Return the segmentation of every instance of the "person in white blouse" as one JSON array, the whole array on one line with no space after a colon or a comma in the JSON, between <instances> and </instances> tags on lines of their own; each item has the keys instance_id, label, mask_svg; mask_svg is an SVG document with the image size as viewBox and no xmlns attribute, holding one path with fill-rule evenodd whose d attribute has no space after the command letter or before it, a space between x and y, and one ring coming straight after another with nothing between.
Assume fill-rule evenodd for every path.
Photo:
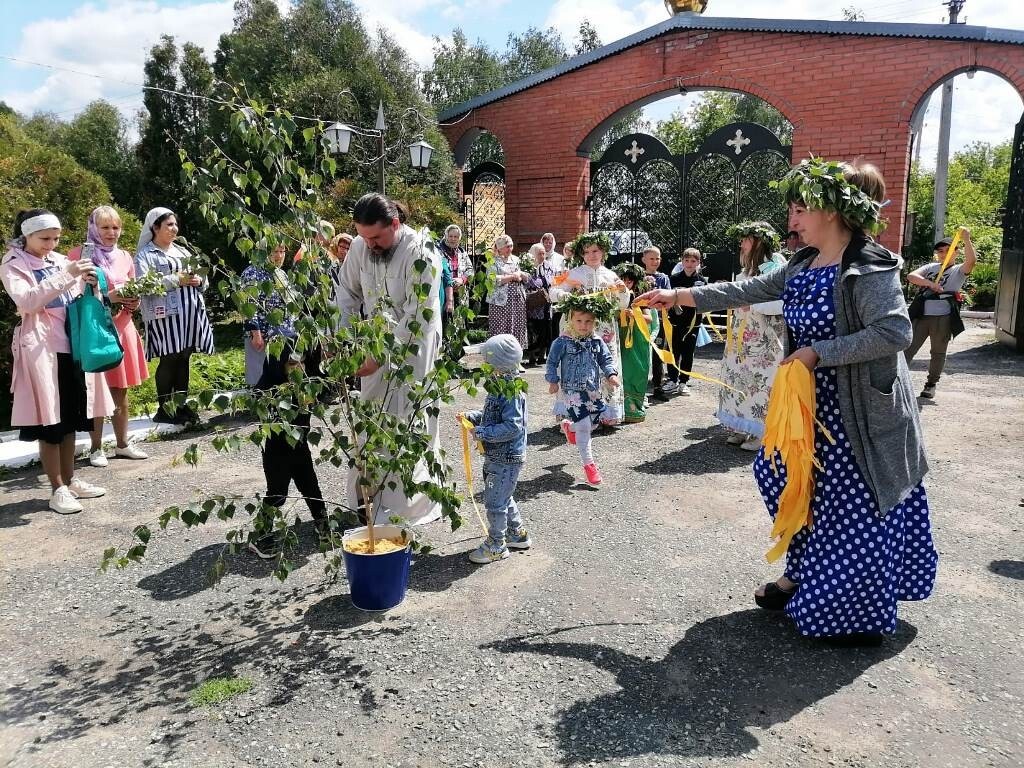
<instances>
[{"instance_id":1,"label":"person in white blouse","mask_svg":"<svg viewBox=\"0 0 1024 768\"><path fill-rule=\"evenodd\" d=\"M550 292L552 301L556 303L570 291L589 293L603 291L615 298L621 310L629 307L629 294L620 278L611 270L603 265L611 246L608 236L603 233L584 233L576 238L572 245L575 260L583 262L570 270L563 280L557 281ZM602 423L609 426L621 424L624 416L624 401L622 387L606 387L603 393L607 407ZM597 335L603 339L611 352L615 369L622 370L619 349L618 322L599 322L596 328ZM565 405L556 403L555 415L560 417Z\"/></svg>"}]
</instances>

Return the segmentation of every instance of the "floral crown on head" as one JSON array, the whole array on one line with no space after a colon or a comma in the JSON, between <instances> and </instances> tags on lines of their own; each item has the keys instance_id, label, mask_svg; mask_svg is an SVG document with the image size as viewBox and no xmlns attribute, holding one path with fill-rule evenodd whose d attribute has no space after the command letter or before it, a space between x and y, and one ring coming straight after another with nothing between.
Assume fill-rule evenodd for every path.
<instances>
[{"instance_id":1,"label":"floral crown on head","mask_svg":"<svg viewBox=\"0 0 1024 768\"><path fill-rule=\"evenodd\" d=\"M633 262L622 262L614 267L613 270L620 278L633 280L634 284L633 292L637 294L646 292L654 287L654 282L647 274L645 269L641 266Z\"/></svg>"},{"instance_id":2,"label":"floral crown on head","mask_svg":"<svg viewBox=\"0 0 1024 768\"><path fill-rule=\"evenodd\" d=\"M787 206L794 203L806 205L810 209L834 211L850 224L874 235L884 228L885 224L881 217L882 203L875 200L860 188L848 181L845 176L847 168L839 162L825 160L819 157L809 157L795 166L780 180L770 182L770 186L781 193Z\"/></svg>"},{"instance_id":3,"label":"floral crown on head","mask_svg":"<svg viewBox=\"0 0 1024 768\"><path fill-rule=\"evenodd\" d=\"M583 255L586 248L591 245L598 245L606 256L611 251L612 245L611 241L606 232L594 232L582 233L573 240L571 244L574 256L574 265L582 263Z\"/></svg>"},{"instance_id":4,"label":"floral crown on head","mask_svg":"<svg viewBox=\"0 0 1024 768\"><path fill-rule=\"evenodd\" d=\"M778 233L770 223L763 221L748 221L735 224L727 230L727 235L732 238L741 239L750 236L765 243L772 253L779 249L781 241Z\"/></svg>"},{"instance_id":5,"label":"floral crown on head","mask_svg":"<svg viewBox=\"0 0 1024 768\"><path fill-rule=\"evenodd\" d=\"M573 311L585 312L591 314L599 321L610 321L618 307L617 302L608 295L602 292L592 293L578 293L574 292L568 294L557 303L556 310L568 318Z\"/></svg>"}]
</instances>

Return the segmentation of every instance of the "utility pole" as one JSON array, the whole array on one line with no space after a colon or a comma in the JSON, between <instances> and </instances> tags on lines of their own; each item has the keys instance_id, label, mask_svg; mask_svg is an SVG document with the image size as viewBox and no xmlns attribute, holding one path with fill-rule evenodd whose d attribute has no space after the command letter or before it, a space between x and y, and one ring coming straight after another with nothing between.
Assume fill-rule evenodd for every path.
<instances>
[{"instance_id":1,"label":"utility pole","mask_svg":"<svg viewBox=\"0 0 1024 768\"><path fill-rule=\"evenodd\" d=\"M378 133L379 137L379 150L380 154L379 163L379 186L381 194L386 194L385 184L386 174L386 157L385 134L386 128L382 101L380 101L375 125L375 129Z\"/></svg>"},{"instance_id":2,"label":"utility pole","mask_svg":"<svg viewBox=\"0 0 1024 768\"><path fill-rule=\"evenodd\" d=\"M942 86L939 136L934 189L934 241L941 239L944 235L945 218L947 199L948 175L950 133L954 78L950 78ZM967 0L948 0L944 4L949 10L949 24L957 24L959 15Z\"/></svg>"}]
</instances>

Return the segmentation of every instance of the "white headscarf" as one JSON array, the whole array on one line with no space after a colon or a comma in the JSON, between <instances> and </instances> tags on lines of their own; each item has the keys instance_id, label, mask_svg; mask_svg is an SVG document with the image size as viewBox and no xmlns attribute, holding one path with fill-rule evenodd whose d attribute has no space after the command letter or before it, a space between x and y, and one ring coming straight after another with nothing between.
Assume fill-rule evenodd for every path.
<instances>
[{"instance_id":1,"label":"white headscarf","mask_svg":"<svg viewBox=\"0 0 1024 768\"><path fill-rule=\"evenodd\" d=\"M36 232L48 229L61 229L61 224L57 216L51 213L45 213L27 219L22 222L20 226L22 236L27 236Z\"/></svg>"},{"instance_id":2,"label":"white headscarf","mask_svg":"<svg viewBox=\"0 0 1024 768\"><path fill-rule=\"evenodd\" d=\"M136 253L140 253L153 239L153 235L152 228L157 219L167 214L173 214L173 211L164 207L157 207L152 209L147 214L139 238Z\"/></svg>"}]
</instances>

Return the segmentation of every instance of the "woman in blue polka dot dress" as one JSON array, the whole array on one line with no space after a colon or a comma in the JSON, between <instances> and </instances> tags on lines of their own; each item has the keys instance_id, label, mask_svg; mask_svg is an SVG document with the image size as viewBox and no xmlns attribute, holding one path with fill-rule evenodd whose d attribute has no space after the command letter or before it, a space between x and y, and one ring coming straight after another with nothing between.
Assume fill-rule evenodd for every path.
<instances>
[{"instance_id":1,"label":"woman in blue polka dot dress","mask_svg":"<svg viewBox=\"0 0 1024 768\"><path fill-rule=\"evenodd\" d=\"M762 608L785 611L803 635L822 638L839 645L874 645L896 630L896 602L927 599L934 585L937 557L932 541L926 494L921 481L927 469L909 373L901 353L911 341L911 327L899 282L901 261L865 234L878 228L884 184L877 169L811 159L794 168L780 184L790 206L791 224L809 246L797 253L786 268L754 280L674 292L652 292L646 295L652 306L693 305L701 312L783 298L790 354L784 362L799 361L815 373L817 417L835 441L834 446L816 426L815 451L823 470L816 472L811 508L813 525L800 531L790 543L783 577L758 589L754 599ZM754 474L769 513L773 518L787 477L780 461L778 476L761 450L754 464ZM831 185L835 194L820 194Z\"/></svg>"}]
</instances>

